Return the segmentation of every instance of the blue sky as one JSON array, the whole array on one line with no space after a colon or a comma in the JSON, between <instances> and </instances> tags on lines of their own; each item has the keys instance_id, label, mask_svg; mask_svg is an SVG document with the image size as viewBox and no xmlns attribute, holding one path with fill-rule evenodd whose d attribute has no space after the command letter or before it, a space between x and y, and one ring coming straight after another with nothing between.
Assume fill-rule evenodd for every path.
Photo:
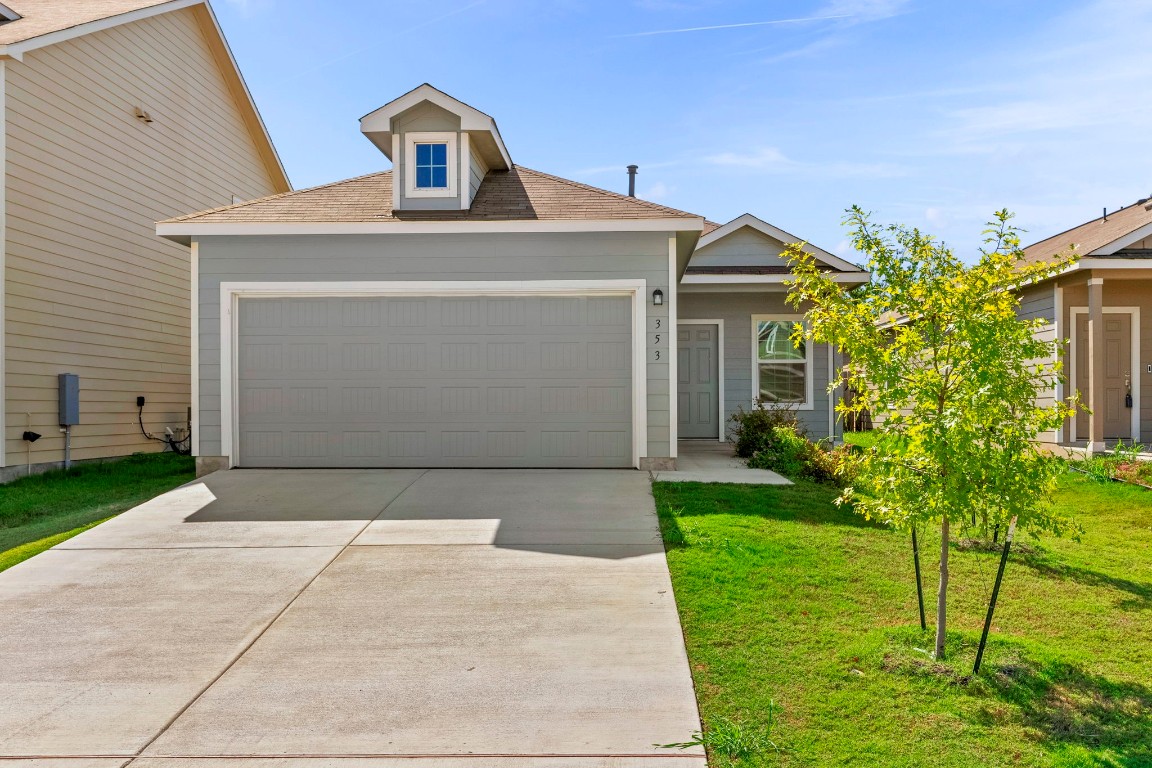
<instances>
[{"instance_id":1,"label":"blue sky","mask_svg":"<svg viewBox=\"0 0 1152 768\"><path fill-rule=\"evenodd\" d=\"M970 256L992 211L1007 206L1032 242L1152 194L1152 44L1152 0L967 0L961 4L924 0L549 0L443 0L437 3L354 0L320 3L297 0L215 0L217 13L295 186L305 187L388 168L388 161L358 132L358 118L425 81L496 117L515 163L621 192L626 189L625 165L640 164L640 196L724 222L747 211L820 246L847 256L842 210L857 203L884 221L920 226Z\"/></svg>"}]
</instances>

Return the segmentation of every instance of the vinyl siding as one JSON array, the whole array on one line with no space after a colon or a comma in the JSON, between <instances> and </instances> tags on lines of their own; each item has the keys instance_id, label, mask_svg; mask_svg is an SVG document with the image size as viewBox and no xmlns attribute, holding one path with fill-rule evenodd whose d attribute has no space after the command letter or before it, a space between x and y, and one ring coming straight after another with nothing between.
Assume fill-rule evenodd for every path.
<instances>
[{"instance_id":1,"label":"vinyl siding","mask_svg":"<svg viewBox=\"0 0 1152 768\"><path fill-rule=\"evenodd\" d=\"M203 26L203 10L187 8L28 52L22 62L8 61L6 69L6 401L7 463L60 461L64 444L57 427L57 373L69 372L81 375L81 425L73 429L73 458L80 460L155 450L160 446L141 437L136 422L135 397L147 397L146 426L153 432L184 426L190 398L190 285L188 248L155 237L154 222L177 215L283 191L281 180L273 177L219 64ZM29 450L19 436L27 427L45 436ZM138 105L155 120L147 125L133 115Z\"/></svg>"},{"instance_id":2,"label":"vinyl siding","mask_svg":"<svg viewBox=\"0 0 1152 768\"><path fill-rule=\"evenodd\" d=\"M388 236L214 237L199 239L200 455L213 456L220 453L220 283L269 281L310 283L338 281L473 280L484 281L645 279L647 298L657 287L668 295L668 240L672 233L591 233L583 234L402 235ZM669 383L668 348L662 347L661 362L654 362L654 334L648 334L648 432L641 456L670 457ZM647 310L650 328L654 317L663 317L667 328L667 305L652 307L648 298Z\"/></svg>"},{"instance_id":3,"label":"vinyl siding","mask_svg":"<svg viewBox=\"0 0 1152 768\"><path fill-rule=\"evenodd\" d=\"M1055 286L1051 281L1038 286L1028 287L1019 293L1020 304L1016 313L1022 319L1032 321L1039 320L1044 323L1037 336L1044 341L1053 341L1056 337ZM1057 390L1053 388L1041 394L1036 400L1041 407L1049 407L1055 403ZM1058 442L1057 432L1048 432L1040 434L1040 439L1047 442ZM1052 366L1056 361L1054 354L1043 359L1039 359L1034 362Z\"/></svg>"},{"instance_id":4,"label":"vinyl siding","mask_svg":"<svg viewBox=\"0 0 1152 768\"><path fill-rule=\"evenodd\" d=\"M691 266L696 267L721 266L788 266L782 255L784 248L783 244L749 227L744 227L721 239L696 251L692 257Z\"/></svg>"},{"instance_id":5,"label":"vinyl siding","mask_svg":"<svg viewBox=\"0 0 1152 768\"><path fill-rule=\"evenodd\" d=\"M680 319L716 319L724 321L724 348L721 353L724 361L725 431L730 427L729 419L738 408L749 409L754 406L752 315L768 315L795 316L798 310L786 304L784 293L682 293L678 297ZM813 405L812 410L796 410L797 419L814 438L828 437L829 408L834 406L828 395L829 346L821 344L812 349Z\"/></svg>"}]
</instances>

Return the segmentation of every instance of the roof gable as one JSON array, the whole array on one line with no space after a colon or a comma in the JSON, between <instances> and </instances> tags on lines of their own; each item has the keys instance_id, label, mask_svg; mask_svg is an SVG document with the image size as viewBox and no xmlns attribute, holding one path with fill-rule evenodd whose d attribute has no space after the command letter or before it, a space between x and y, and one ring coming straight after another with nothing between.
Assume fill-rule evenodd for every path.
<instances>
[{"instance_id":1,"label":"roof gable","mask_svg":"<svg viewBox=\"0 0 1152 768\"><path fill-rule=\"evenodd\" d=\"M93 25L103 28L190 6L203 0L6 0L5 6L21 18L0 25L0 46L6 47L4 52L17 58L25 51L95 30L88 28Z\"/></svg>"},{"instance_id":2,"label":"roof gable","mask_svg":"<svg viewBox=\"0 0 1152 768\"><path fill-rule=\"evenodd\" d=\"M747 213L727 223L716 227L702 237L697 247L697 252L718 244L727 239L738 237L750 230L780 246L780 250L793 243L801 242L801 239L774 226L751 214ZM821 263L837 271L856 272L861 271L859 267L813 245L805 243L804 250L812 255ZM779 260L778 253L771 253L773 265ZM749 266L733 264L724 266Z\"/></svg>"},{"instance_id":3,"label":"roof gable","mask_svg":"<svg viewBox=\"0 0 1152 768\"><path fill-rule=\"evenodd\" d=\"M215 16L207 0L6 0L6 6L21 16L18 20L0 25L0 54L22 61L25 53L118 26L185 9L195 15L206 43L224 78L274 185L286 191L291 189L290 180Z\"/></svg>"}]
</instances>

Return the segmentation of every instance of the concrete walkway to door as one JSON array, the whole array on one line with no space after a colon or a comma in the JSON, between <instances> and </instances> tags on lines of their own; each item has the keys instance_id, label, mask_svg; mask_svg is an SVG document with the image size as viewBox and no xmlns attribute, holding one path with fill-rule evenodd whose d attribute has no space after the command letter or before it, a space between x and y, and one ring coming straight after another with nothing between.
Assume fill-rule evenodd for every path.
<instances>
[{"instance_id":1,"label":"concrete walkway to door","mask_svg":"<svg viewBox=\"0 0 1152 768\"><path fill-rule=\"evenodd\" d=\"M44 768L202 768L207 765L252 768L704 768L703 752L660 749L655 744L687 741L699 724L692 684L646 473L624 471L234 471L214 475L158 498L0 575L0 659L0 762Z\"/></svg>"}]
</instances>

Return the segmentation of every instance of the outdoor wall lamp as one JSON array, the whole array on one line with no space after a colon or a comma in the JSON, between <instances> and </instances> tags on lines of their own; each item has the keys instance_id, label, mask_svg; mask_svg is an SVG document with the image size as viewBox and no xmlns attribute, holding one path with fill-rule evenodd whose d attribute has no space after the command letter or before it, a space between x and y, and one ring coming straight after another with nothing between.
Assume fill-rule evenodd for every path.
<instances>
[{"instance_id":1,"label":"outdoor wall lamp","mask_svg":"<svg viewBox=\"0 0 1152 768\"><path fill-rule=\"evenodd\" d=\"M658 289L653 292L652 298L654 306L662 306L664 302L664 293Z\"/></svg>"}]
</instances>

